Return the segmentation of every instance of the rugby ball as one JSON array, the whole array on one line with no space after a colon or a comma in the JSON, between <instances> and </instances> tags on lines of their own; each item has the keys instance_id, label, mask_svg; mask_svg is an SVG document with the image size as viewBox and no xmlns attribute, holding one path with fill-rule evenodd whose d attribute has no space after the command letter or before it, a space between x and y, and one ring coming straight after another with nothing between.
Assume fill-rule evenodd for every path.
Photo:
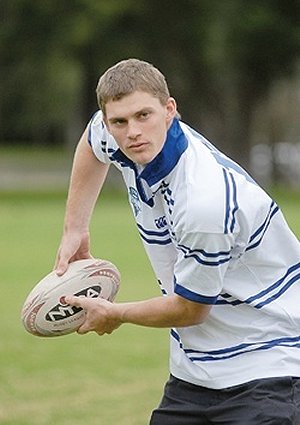
<instances>
[{"instance_id":1,"label":"rugby ball","mask_svg":"<svg viewBox=\"0 0 300 425\"><path fill-rule=\"evenodd\" d=\"M85 259L70 263L68 268L64 275L58 276L54 270L39 281L29 294L24 303L21 314L21 319L26 330L30 333L37 336L49 337L65 335L76 331L85 320L85 311L78 307L71 306L65 302L65 296L70 295L95 298L99 297L111 301L113 301L118 291L120 283L120 274L116 266L107 260L95 259Z\"/></svg>"}]
</instances>

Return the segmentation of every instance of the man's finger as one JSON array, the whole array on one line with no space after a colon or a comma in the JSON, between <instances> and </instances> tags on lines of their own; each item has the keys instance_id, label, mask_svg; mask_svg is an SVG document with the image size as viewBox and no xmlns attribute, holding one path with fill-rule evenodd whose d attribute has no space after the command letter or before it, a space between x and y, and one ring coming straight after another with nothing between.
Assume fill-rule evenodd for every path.
<instances>
[{"instance_id":1,"label":"man's finger","mask_svg":"<svg viewBox=\"0 0 300 425\"><path fill-rule=\"evenodd\" d=\"M60 276L62 276L67 270L69 264L67 263L69 262L60 262L57 266L55 270L57 275Z\"/></svg>"},{"instance_id":2,"label":"man's finger","mask_svg":"<svg viewBox=\"0 0 300 425\"><path fill-rule=\"evenodd\" d=\"M64 299L65 303L70 305L73 306L80 307L84 309L86 305L86 297L71 296L67 295L69 296L65 296Z\"/></svg>"},{"instance_id":3,"label":"man's finger","mask_svg":"<svg viewBox=\"0 0 300 425\"><path fill-rule=\"evenodd\" d=\"M55 272L56 271L57 276L62 276L67 270L69 266L69 261L70 263L71 256L61 255L60 250L57 255L54 267Z\"/></svg>"},{"instance_id":4,"label":"man's finger","mask_svg":"<svg viewBox=\"0 0 300 425\"><path fill-rule=\"evenodd\" d=\"M87 328L83 325L81 326L77 329L77 333L81 335L82 335L87 333L91 330Z\"/></svg>"}]
</instances>

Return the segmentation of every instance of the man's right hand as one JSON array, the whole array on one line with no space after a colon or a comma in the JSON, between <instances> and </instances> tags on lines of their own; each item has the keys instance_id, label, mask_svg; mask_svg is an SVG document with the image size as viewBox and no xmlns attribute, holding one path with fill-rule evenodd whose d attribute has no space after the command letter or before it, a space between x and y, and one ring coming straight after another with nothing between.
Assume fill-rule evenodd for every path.
<instances>
[{"instance_id":1,"label":"man's right hand","mask_svg":"<svg viewBox=\"0 0 300 425\"><path fill-rule=\"evenodd\" d=\"M86 232L82 234L73 233L69 234L64 234L59 248L57 254L54 268L58 276L62 276L68 268L69 263L77 260L93 258L90 252L90 239L89 232Z\"/></svg>"}]
</instances>

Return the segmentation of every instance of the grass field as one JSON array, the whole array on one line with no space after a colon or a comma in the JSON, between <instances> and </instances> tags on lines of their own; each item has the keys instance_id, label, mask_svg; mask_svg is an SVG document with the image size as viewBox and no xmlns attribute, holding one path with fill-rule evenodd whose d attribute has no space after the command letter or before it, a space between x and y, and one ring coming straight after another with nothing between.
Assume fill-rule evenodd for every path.
<instances>
[{"instance_id":1,"label":"grass field","mask_svg":"<svg viewBox=\"0 0 300 425\"><path fill-rule=\"evenodd\" d=\"M22 304L29 290L38 280L52 268L61 233L64 207L64 194L22 193L0 193L0 255L2 260L0 270L1 293L0 306L0 425L112 425L146 425L152 408L159 402L163 385L168 375L168 331L134 327L130 325L124 326L110 336L98 337L95 333L84 336L73 335L50 339L33 337L23 330L19 317ZM123 196L113 196L106 193L100 201L104 206L97 205L92 224L92 252L97 256L110 259L118 265L122 273L122 287L118 297L118 301L141 299L159 294L154 278L135 229L126 200ZM295 233L300 236L300 194L274 190L273 195L281 207Z\"/></svg>"}]
</instances>

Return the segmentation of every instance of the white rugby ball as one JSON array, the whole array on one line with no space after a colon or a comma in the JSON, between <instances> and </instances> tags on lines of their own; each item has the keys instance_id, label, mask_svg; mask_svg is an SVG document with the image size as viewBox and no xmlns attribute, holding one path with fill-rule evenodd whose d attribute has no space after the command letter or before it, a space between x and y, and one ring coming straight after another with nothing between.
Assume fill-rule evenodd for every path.
<instances>
[{"instance_id":1,"label":"white rugby ball","mask_svg":"<svg viewBox=\"0 0 300 425\"><path fill-rule=\"evenodd\" d=\"M65 296L70 295L81 296L95 298L99 297L111 301L113 301L118 291L120 283L120 273L115 265L106 260L96 259L85 259L70 263L65 275L58 276L54 270L46 276L32 289L24 303L21 314L21 319L26 330L33 335L48 337L64 335L69 334L76 331L84 321L85 317L85 312L80 308L68 305L65 301Z\"/></svg>"}]
</instances>

